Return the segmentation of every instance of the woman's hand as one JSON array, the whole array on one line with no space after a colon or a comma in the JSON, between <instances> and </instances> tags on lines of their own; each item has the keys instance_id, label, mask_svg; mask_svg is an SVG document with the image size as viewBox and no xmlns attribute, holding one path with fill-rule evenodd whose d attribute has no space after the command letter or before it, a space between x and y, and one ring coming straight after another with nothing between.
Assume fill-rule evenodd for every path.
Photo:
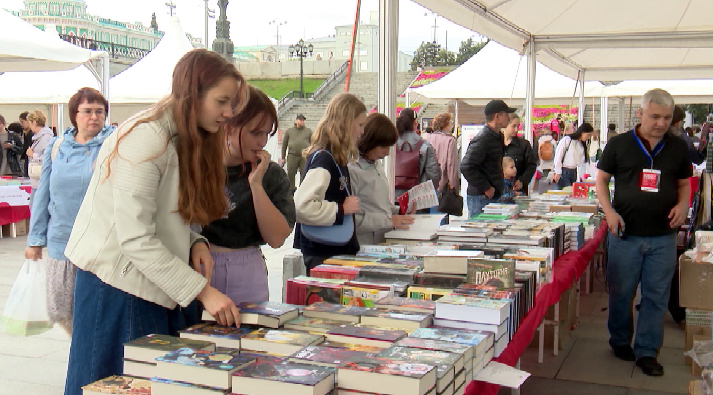
<instances>
[{"instance_id":1,"label":"woman's hand","mask_svg":"<svg viewBox=\"0 0 713 395\"><path fill-rule=\"evenodd\" d=\"M391 218L392 228L395 229L408 229L410 225L414 223L414 219L412 216L406 215L393 215Z\"/></svg>"},{"instance_id":2,"label":"woman's hand","mask_svg":"<svg viewBox=\"0 0 713 395\"><path fill-rule=\"evenodd\" d=\"M24 251L24 258L27 259L35 261L42 259L42 247L38 246L31 246L26 248Z\"/></svg>"},{"instance_id":3,"label":"woman's hand","mask_svg":"<svg viewBox=\"0 0 713 395\"><path fill-rule=\"evenodd\" d=\"M513 190L521 190L523 186L522 182L518 180L515 180L513 184Z\"/></svg>"},{"instance_id":4,"label":"woman's hand","mask_svg":"<svg viewBox=\"0 0 713 395\"><path fill-rule=\"evenodd\" d=\"M348 196L343 203L343 210L345 215L349 215L354 214L359 211L359 198L355 196Z\"/></svg>"},{"instance_id":5,"label":"woman's hand","mask_svg":"<svg viewBox=\"0 0 713 395\"><path fill-rule=\"evenodd\" d=\"M212 268L214 263L210 254L209 249L207 244L203 242L196 242L191 248L190 254L191 256L191 264L194 269L199 273L200 273L209 281L211 280Z\"/></svg>"},{"instance_id":6,"label":"woman's hand","mask_svg":"<svg viewBox=\"0 0 713 395\"><path fill-rule=\"evenodd\" d=\"M33 156L33 152L31 148L28 148L26 151L26 156L27 154L28 158L32 158Z\"/></svg>"},{"instance_id":7,"label":"woman's hand","mask_svg":"<svg viewBox=\"0 0 713 395\"><path fill-rule=\"evenodd\" d=\"M263 178L268 168L271 158L270 154L267 151L263 150L258 152L257 151L258 160L259 164L254 164L248 178L249 183L251 187L258 186L262 186Z\"/></svg>"},{"instance_id":8,"label":"woman's hand","mask_svg":"<svg viewBox=\"0 0 713 395\"><path fill-rule=\"evenodd\" d=\"M198 295L196 299L201 302L208 313L215 318L218 324L225 326L234 326L239 327L240 323L240 313L232 300L214 288L207 284L202 291Z\"/></svg>"},{"instance_id":9,"label":"woman's hand","mask_svg":"<svg viewBox=\"0 0 713 395\"><path fill-rule=\"evenodd\" d=\"M560 174L554 174L552 179L554 183L556 183L560 180L561 176Z\"/></svg>"}]
</instances>

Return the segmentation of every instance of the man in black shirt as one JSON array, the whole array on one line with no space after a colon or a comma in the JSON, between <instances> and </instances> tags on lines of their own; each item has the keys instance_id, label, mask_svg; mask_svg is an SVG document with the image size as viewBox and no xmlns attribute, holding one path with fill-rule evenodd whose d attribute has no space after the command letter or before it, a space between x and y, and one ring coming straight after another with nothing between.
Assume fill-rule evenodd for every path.
<instances>
[{"instance_id":1,"label":"man in black shirt","mask_svg":"<svg viewBox=\"0 0 713 395\"><path fill-rule=\"evenodd\" d=\"M610 335L609 343L618 358L635 362L646 375L662 376L664 372L656 358L662 343L662 320L667 307L676 261L676 232L686 219L689 189L687 179L692 173L685 142L667 133L672 119L674 101L668 92L655 88L645 94L637 114L641 121L633 130L613 137L607 144L598 164L599 169L596 180L596 189L609 229L607 280L610 289L608 327ZM641 300L634 345L631 349L632 331L632 302L641 283ZM609 181L612 175L616 179L613 207L609 196Z\"/></svg>"},{"instance_id":2,"label":"man in black shirt","mask_svg":"<svg viewBox=\"0 0 713 395\"><path fill-rule=\"evenodd\" d=\"M32 143L32 138L34 134L31 130L27 118L29 112L25 111L19 115L19 121L23 130L23 150L20 158L23 162L23 176L28 177L28 172L29 160L26 153L27 149L31 147Z\"/></svg>"}]
</instances>

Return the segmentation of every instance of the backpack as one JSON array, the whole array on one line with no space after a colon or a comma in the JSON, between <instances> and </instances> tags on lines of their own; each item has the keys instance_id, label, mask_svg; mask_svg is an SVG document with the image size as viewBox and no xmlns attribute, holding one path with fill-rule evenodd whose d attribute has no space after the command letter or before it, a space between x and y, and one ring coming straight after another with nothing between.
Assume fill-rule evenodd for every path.
<instances>
[{"instance_id":1,"label":"backpack","mask_svg":"<svg viewBox=\"0 0 713 395\"><path fill-rule=\"evenodd\" d=\"M420 149L424 141L423 139L420 139L413 147L410 143L405 142L395 150L395 189L400 190L409 190L418 184L420 179L419 163ZM408 150L403 149L408 145Z\"/></svg>"},{"instance_id":2,"label":"backpack","mask_svg":"<svg viewBox=\"0 0 713 395\"><path fill-rule=\"evenodd\" d=\"M554 156L555 148L552 142L552 140L548 140L539 144L538 151L538 155L541 160L548 161L553 160Z\"/></svg>"}]
</instances>

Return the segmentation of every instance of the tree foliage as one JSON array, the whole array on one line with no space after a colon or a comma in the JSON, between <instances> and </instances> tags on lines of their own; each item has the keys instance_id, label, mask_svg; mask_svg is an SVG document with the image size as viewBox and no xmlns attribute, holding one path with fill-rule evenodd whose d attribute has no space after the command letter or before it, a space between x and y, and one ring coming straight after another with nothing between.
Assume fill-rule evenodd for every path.
<instances>
[{"instance_id":1,"label":"tree foliage","mask_svg":"<svg viewBox=\"0 0 713 395\"><path fill-rule=\"evenodd\" d=\"M472 37L468 38L468 39L461 42L458 53L455 58L455 64L460 65L464 63L474 55L478 53L489 41L489 38L484 41L474 41Z\"/></svg>"},{"instance_id":2,"label":"tree foliage","mask_svg":"<svg viewBox=\"0 0 713 395\"><path fill-rule=\"evenodd\" d=\"M694 125L695 124L699 124L705 122L709 113L711 113L711 108L713 105L707 104L689 104L683 108L692 115Z\"/></svg>"},{"instance_id":3,"label":"tree foliage","mask_svg":"<svg viewBox=\"0 0 713 395\"><path fill-rule=\"evenodd\" d=\"M461 42L458 53L448 51L435 42L426 41L422 42L418 48L414 53L414 57L410 65L413 70L430 67L454 65L461 65L483 48L488 41L474 41L472 37L466 40Z\"/></svg>"}]
</instances>

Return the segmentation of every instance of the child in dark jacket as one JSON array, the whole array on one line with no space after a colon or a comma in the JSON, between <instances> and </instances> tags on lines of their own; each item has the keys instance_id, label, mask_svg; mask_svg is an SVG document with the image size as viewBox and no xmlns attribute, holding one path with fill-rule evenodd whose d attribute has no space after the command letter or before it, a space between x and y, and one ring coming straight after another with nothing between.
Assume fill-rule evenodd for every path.
<instances>
[{"instance_id":1,"label":"child in dark jacket","mask_svg":"<svg viewBox=\"0 0 713 395\"><path fill-rule=\"evenodd\" d=\"M512 199L520 193L513 190L513 187L517 171L514 160L509 157L503 157L502 163L503 173L503 192L499 202L506 203L513 203L515 199Z\"/></svg>"}]
</instances>

